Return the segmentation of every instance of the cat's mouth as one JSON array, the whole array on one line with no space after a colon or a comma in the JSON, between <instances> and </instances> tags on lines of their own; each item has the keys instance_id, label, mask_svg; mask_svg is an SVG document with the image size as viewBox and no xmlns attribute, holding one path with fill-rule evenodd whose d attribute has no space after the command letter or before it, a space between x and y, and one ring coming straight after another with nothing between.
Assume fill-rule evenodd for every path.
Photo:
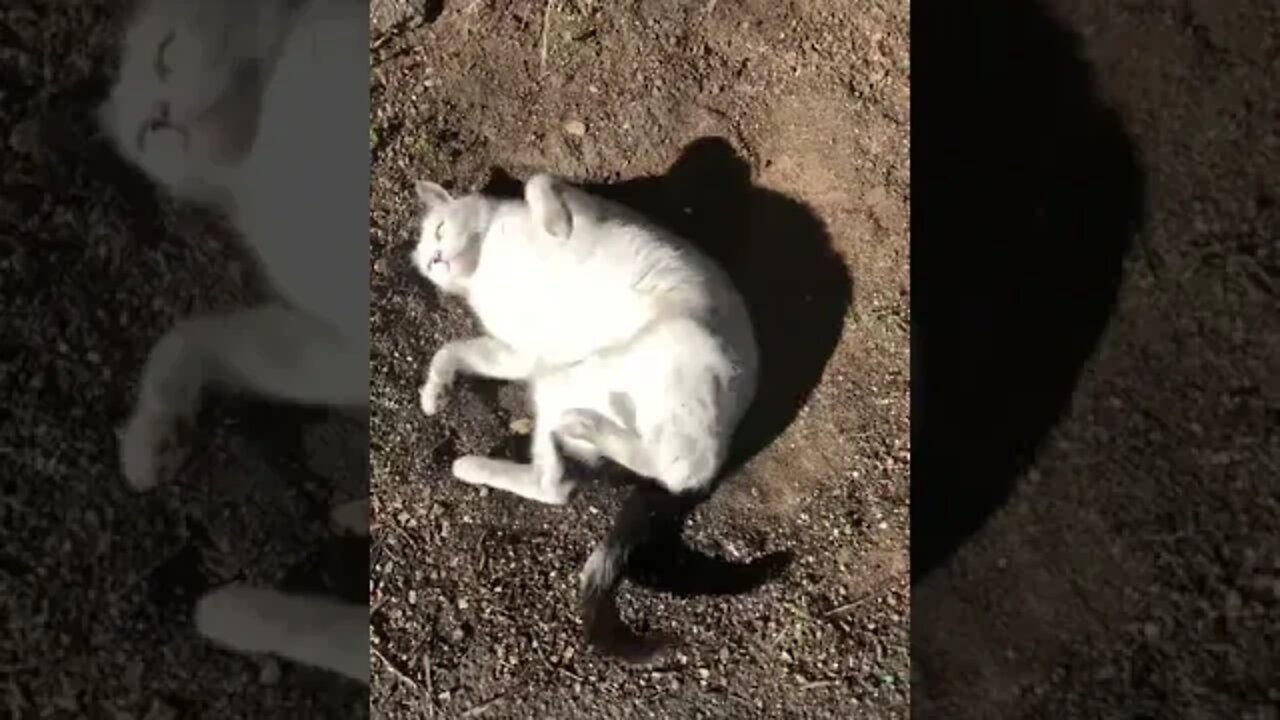
<instances>
[{"instance_id":1,"label":"cat's mouth","mask_svg":"<svg viewBox=\"0 0 1280 720\"><path fill-rule=\"evenodd\" d=\"M444 258L443 251L437 250L428 261L427 266L429 270L439 265L442 265L445 272L448 272L450 268L450 260Z\"/></svg>"},{"instance_id":2,"label":"cat's mouth","mask_svg":"<svg viewBox=\"0 0 1280 720\"><path fill-rule=\"evenodd\" d=\"M157 132L164 130L177 133L181 139L184 147L188 145L188 136L187 129L183 126L174 124L171 119L169 104L163 101L158 103L152 115L140 125L136 139L137 148L141 152L145 151L146 139L150 133Z\"/></svg>"}]
</instances>

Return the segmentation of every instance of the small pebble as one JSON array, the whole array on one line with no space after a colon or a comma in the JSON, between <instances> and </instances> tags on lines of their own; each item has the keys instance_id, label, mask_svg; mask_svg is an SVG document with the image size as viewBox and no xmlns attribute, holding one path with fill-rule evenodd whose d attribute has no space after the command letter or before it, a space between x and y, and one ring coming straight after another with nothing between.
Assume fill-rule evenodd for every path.
<instances>
[{"instance_id":1,"label":"small pebble","mask_svg":"<svg viewBox=\"0 0 1280 720\"><path fill-rule=\"evenodd\" d=\"M144 717L144 720L175 720L177 717L177 711L159 699L153 701Z\"/></svg>"},{"instance_id":2,"label":"small pebble","mask_svg":"<svg viewBox=\"0 0 1280 720\"><path fill-rule=\"evenodd\" d=\"M37 122L31 119L22 120L12 128L8 141L12 150L24 156L35 156L38 152L40 147L39 126Z\"/></svg>"},{"instance_id":3,"label":"small pebble","mask_svg":"<svg viewBox=\"0 0 1280 720\"><path fill-rule=\"evenodd\" d=\"M262 662L259 674L259 682L263 685L271 686L279 682L282 674L280 664L274 659L268 658Z\"/></svg>"},{"instance_id":4,"label":"small pebble","mask_svg":"<svg viewBox=\"0 0 1280 720\"><path fill-rule=\"evenodd\" d=\"M586 127L585 123L579 120L572 120L565 123L564 130L570 135L578 137L584 136L586 132Z\"/></svg>"}]
</instances>

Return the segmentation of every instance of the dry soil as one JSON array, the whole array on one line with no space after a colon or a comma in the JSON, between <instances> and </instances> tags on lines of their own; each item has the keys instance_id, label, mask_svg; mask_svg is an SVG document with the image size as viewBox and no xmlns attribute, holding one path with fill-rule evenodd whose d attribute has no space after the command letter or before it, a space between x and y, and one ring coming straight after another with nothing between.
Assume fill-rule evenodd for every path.
<instances>
[{"instance_id":1,"label":"dry soil","mask_svg":"<svg viewBox=\"0 0 1280 720\"><path fill-rule=\"evenodd\" d=\"M372 706L382 717L589 718L789 718L906 717L907 704L908 257L908 32L906 2L804 1L632 2L471 0L415 9L376 2L372 75L373 436L374 548L372 555L374 674ZM742 561L774 550L794 553L785 574L752 593L730 597L675 597L624 584L621 603L629 622L676 633L686 645L656 668L629 669L585 651L576 612L576 573L618 508L619 494L604 483L590 485L568 508L547 507L460 484L448 475L452 458L469 451L519 456L525 443L510 426L527 414L520 389L465 381L448 413L428 420L417 409L417 390L427 363L441 343L478 332L465 310L413 277L405 261L416 239L413 180L427 177L458 191L503 185L499 170L520 179L539 169L556 173L624 200L690 236L727 265L749 300L763 347L765 378L744 446L752 456L688 522L688 542L719 557Z\"/></svg>"}]
</instances>

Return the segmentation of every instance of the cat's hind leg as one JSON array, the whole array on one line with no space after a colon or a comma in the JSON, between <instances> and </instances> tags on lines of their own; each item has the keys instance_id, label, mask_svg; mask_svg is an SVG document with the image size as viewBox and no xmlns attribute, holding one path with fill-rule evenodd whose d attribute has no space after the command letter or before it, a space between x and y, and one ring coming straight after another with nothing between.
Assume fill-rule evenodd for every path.
<instances>
[{"instance_id":1,"label":"cat's hind leg","mask_svg":"<svg viewBox=\"0 0 1280 720\"><path fill-rule=\"evenodd\" d=\"M565 476L563 462L549 432L535 428L532 443L532 463L527 464L477 456L464 456L455 460L452 470L456 478L469 484L487 486L546 504L561 505L566 504L576 485Z\"/></svg>"},{"instance_id":2,"label":"cat's hind leg","mask_svg":"<svg viewBox=\"0 0 1280 720\"><path fill-rule=\"evenodd\" d=\"M295 661L336 672L363 683L369 682L369 655L368 651L369 611L367 605L341 602L320 596L291 595L274 590L234 584L217 589L203 596L196 605L195 622L198 632L218 645L242 653L270 653Z\"/></svg>"},{"instance_id":3,"label":"cat's hind leg","mask_svg":"<svg viewBox=\"0 0 1280 720\"><path fill-rule=\"evenodd\" d=\"M563 439L572 443L594 447L601 454L613 460L639 475L652 478L656 477L657 468L638 434L594 410L578 408L564 411L554 431Z\"/></svg>"},{"instance_id":4,"label":"cat's hind leg","mask_svg":"<svg viewBox=\"0 0 1280 720\"><path fill-rule=\"evenodd\" d=\"M131 487L144 491L173 476L186 454L185 439L198 408L201 392L212 382L222 382L274 398L300 403L339 406L368 403L368 348L337 334L321 322L283 306L273 304L235 312L201 315L180 321L152 349L143 368L137 405L120 432L121 467Z\"/></svg>"}]
</instances>

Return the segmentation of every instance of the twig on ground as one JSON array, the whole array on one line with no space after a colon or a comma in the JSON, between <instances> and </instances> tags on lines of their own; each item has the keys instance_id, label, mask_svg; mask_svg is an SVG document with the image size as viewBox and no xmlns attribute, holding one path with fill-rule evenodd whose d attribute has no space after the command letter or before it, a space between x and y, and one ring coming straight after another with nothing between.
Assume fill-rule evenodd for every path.
<instances>
[{"instance_id":1,"label":"twig on ground","mask_svg":"<svg viewBox=\"0 0 1280 720\"><path fill-rule=\"evenodd\" d=\"M828 619L840 616L854 609L869 600L879 596L894 585L896 580L902 579L902 576L894 575L883 581L876 586L871 590L850 602L831 609L821 615L821 619Z\"/></svg>"},{"instance_id":2,"label":"twig on ground","mask_svg":"<svg viewBox=\"0 0 1280 720\"><path fill-rule=\"evenodd\" d=\"M428 715L429 718L434 718L436 714L435 700L434 693L432 675L433 675L432 666L429 652L423 652L422 661L424 676L424 682L426 687Z\"/></svg>"},{"instance_id":3,"label":"twig on ground","mask_svg":"<svg viewBox=\"0 0 1280 720\"><path fill-rule=\"evenodd\" d=\"M828 687L840 684L843 680L833 679L829 679L825 680L815 680L806 682L800 685L800 690L804 691Z\"/></svg>"},{"instance_id":4,"label":"twig on ground","mask_svg":"<svg viewBox=\"0 0 1280 720\"><path fill-rule=\"evenodd\" d=\"M554 8L555 0L546 0L540 37L540 77L545 77L546 73L546 64L548 56L548 40L550 32L551 18Z\"/></svg>"},{"instance_id":5,"label":"twig on ground","mask_svg":"<svg viewBox=\"0 0 1280 720\"><path fill-rule=\"evenodd\" d=\"M462 718L478 717L505 699L505 694L501 694L489 700L474 706L461 714Z\"/></svg>"},{"instance_id":6,"label":"twig on ground","mask_svg":"<svg viewBox=\"0 0 1280 720\"><path fill-rule=\"evenodd\" d=\"M379 650L375 647L371 645L370 649L372 654L381 660L384 666L392 672L398 679L412 688L421 694L426 695L426 690L418 683L401 670L393 663Z\"/></svg>"}]
</instances>

